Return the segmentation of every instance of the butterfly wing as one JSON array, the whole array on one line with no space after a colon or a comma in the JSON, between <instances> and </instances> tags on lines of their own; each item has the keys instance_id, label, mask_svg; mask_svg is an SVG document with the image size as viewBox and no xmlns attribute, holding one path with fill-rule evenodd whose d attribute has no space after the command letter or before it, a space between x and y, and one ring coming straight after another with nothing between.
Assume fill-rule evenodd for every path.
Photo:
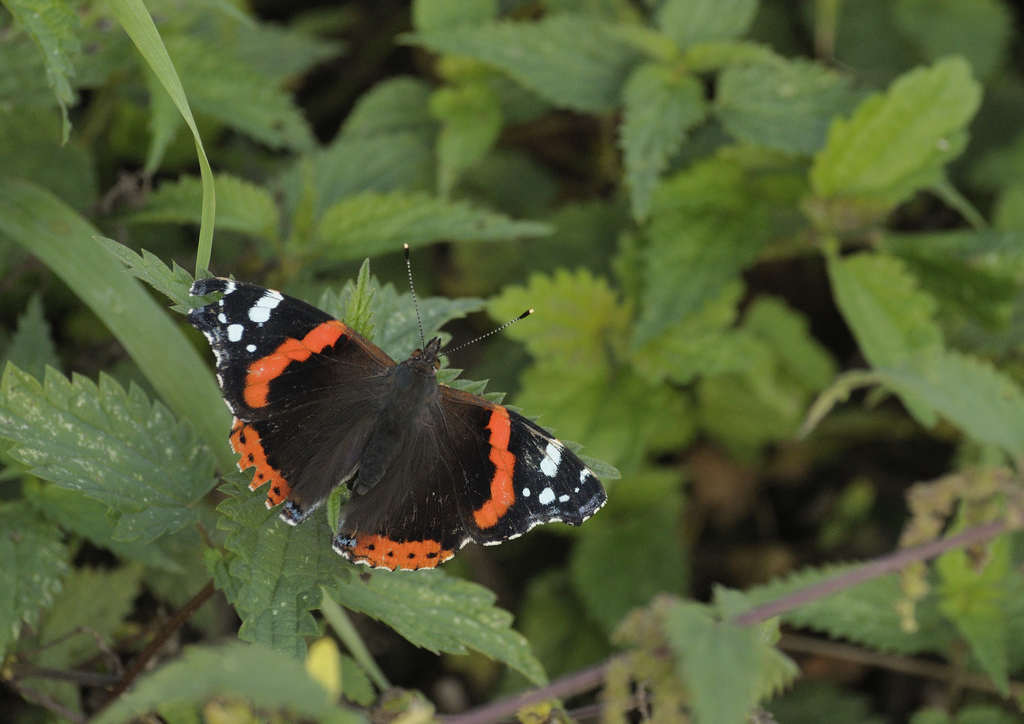
<instances>
[{"instance_id":1,"label":"butterfly wing","mask_svg":"<svg viewBox=\"0 0 1024 724\"><path fill-rule=\"evenodd\" d=\"M226 279L212 278L195 281L190 291L193 297L222 292L220 300L189 312L188 321L206 336L216 356L217 376L227 406L235 416L229 440L240 457L238 469L257 468L251 486L252 490L269 483L268 508L288 500L281 517L293 525L306 517L335 487L354 472L387 386L388 372L396 363L346 325L305 302L259 286Z\"/></svg>"}]
</instances>

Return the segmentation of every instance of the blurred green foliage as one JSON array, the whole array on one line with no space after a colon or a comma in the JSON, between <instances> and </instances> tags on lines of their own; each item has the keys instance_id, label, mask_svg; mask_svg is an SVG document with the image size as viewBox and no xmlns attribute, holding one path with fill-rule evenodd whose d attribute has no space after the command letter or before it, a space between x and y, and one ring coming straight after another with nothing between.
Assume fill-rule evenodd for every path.
<instances>
[{"instance_id":1,"label":"blurred green foliage","mask_svg":"<svg viewBox=\"0 0 1024 724\"><path fill-rule=\"evenodd\" d=\"M77 722L97 712L120 662L136 655L166 609L179 609L212 578L222 594L189 621L189 647L99 714L110 724L156 711L167 723L249 721L255 715L341 723L400 713L418 722L455 705L437 692L453 682L473 703L608 660L605 724L624 722L643 695L652 720L739 724L761 703L783 721L836 721L1017 722L1000 704L1024 672L1024 550L1017 534L856 586L749 628L729 622L739 613L847 570L833 561L872 556L979 523L1024 520L1019 470L1024 451L1024 84L1016 6L1005 0L429 0L321 5L225 0L4 0L0 10L0 483L0 709L15 722L41 721L41 708ZM574 440L610 490L608 507L579 530L553 525L495 549L468 549L442 571L400 576L354 568L329 549L340 497L298 528L285 527L237 473L206 346L178 315L199 304L186 290L206 270L280 288L353 323L399 360L420 343L399 251L410 244L425 331L466 341L533 307L537 314L451 359L567 440ZM891 657L936 656L949 667L942 698L920 686L886 711L871 711L866 672L800 658L807 681L785 690L799 674L778 625L837 638ZM486 386L444 369L443 382L483 395ZM388 680L420 693L376 699ZM956 685L964 680L978 690L957 709Z\"/></svg>"}]
</instances>

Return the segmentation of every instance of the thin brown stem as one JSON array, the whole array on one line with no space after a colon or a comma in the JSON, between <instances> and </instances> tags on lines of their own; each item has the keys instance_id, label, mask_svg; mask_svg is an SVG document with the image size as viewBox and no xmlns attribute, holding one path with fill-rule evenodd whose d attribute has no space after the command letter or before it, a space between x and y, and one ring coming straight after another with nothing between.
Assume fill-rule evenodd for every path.
<instances>
[{"instance_id":1,"label":"thin brown stem","mask_svg":"<svg viewBox=\"0 0 1024 724\"><path fill-rule=\"evenodd\" d=\"M95 673L90 671L55 669L36 666L31 664L15 663L10 667L10 680L20 680L32 678L40 678L67 681L86 686L108 687L117 683L120 679L119 675Z\"/></svg>"},{"instance_id":2,"label":"thin brown stem","mask_svg":"<svg viewBox=\"0 0 1024 724\"><path fill-rule=\"evenodd\" d=\"M111 691L100 707L101 711L124 693L149 662L159 651L170 637L185 624L188 619L208 600L214 595L216 589L212 578L202 589L159 629L151 642L135 659Z\"/></svg>"},{"instance_id":3,"label":"thin brown stem","mask_svg":"<svg viewBox=\"0 0 1024 724\"><path fill-rule=\"evenodd\" d=\"M872 651L854 645L820 639L804 635L785 633L780 637L779 648L790 653L800 653L847 661L877 668L881 668L906 674L951 683L957 683L974 690L989 693L1001 693L988 677L934 661L923 660ZM1024 696L1024 682L1010 681L1010 693L1013 698L1019 699Z\"/></svg>"},{"instance_id":4,"label":"thin brown stem","mask_svg":"<svg viewBox=\"0 0 1024 724\"><path fill-rule=\"evenodd\" d=\"M66 719L74 724L85 724L86 719L83 715L68 708L53 699L22 684L16 681L7 681L6 684L16 691L26 700L36 704L45 708L57 715Z\"/></svg>"}]
</instances>

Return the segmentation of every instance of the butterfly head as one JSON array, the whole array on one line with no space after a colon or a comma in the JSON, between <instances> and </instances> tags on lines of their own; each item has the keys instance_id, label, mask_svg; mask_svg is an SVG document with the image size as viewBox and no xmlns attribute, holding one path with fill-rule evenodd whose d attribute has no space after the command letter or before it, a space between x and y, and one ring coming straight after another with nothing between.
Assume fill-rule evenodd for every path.
<instances>
[{"instance_id":1,"label":"butterfly head","mask_svg":"<svg viewBox=\"0 0 1024 724\"><path fill-rule=\"evenodd\" d=\"M408 361L411 366L433 375L440 367L439 351L441 346L441 339L437 336L428 341L423 349L417 349L412 352Z\"/></svg>"}]
</instances>

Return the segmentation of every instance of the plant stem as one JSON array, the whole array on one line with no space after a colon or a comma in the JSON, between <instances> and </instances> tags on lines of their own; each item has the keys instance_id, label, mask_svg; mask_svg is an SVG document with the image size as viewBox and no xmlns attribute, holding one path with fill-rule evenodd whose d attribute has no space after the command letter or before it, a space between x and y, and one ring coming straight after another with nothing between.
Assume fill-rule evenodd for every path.
<instances>
[{"instance_id":1,"label":"plant stem","mask_svg":"<svg viewBox=\"0 0 1024 724\"><path fill-rule=\"evenodd\" d=\"M172 635L208 600L214 595L215 589L212 578L202 589L159 629L150 644L138 655L100 706L100 710L104 709L125 692L135 679L143 670L147 664L158 652Z\"/></svg>"},{"instance_id":2,"label":"plant stem","mask_svg":"<svg viewBox=\"0 0 1024 724\"><path fill-rule=\"evenodd\" d=\"M331 596L327 587L322 587L323 598L320 609L325 618L359 665L373 681L378 690L384 691L392 687L376 663L345 611Z\"/></svg>"}]
</instances>

